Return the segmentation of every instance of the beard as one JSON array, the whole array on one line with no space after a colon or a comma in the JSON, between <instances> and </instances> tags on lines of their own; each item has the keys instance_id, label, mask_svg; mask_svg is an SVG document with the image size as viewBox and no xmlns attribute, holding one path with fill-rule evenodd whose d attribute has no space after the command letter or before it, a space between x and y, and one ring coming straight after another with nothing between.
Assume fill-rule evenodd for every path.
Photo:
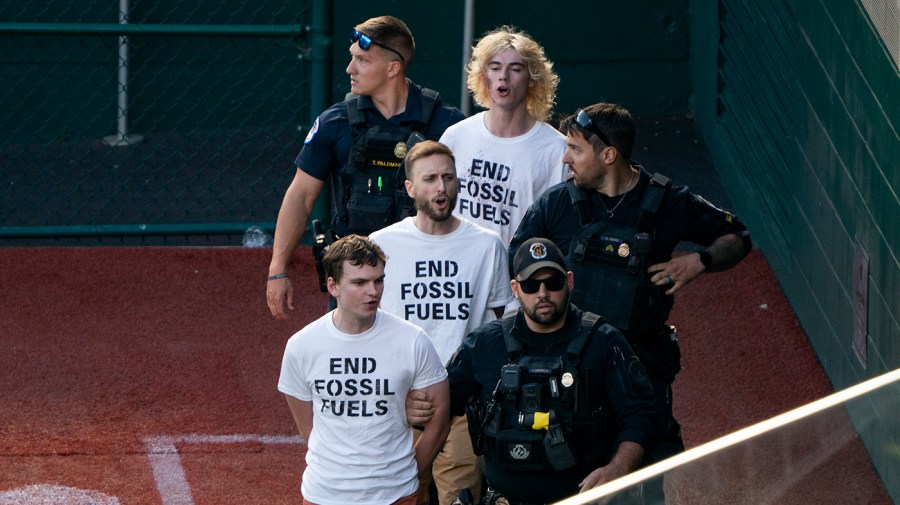
<instances>
[{"instance_id":1,"label":"beard","mask_svg":"<svg viewBox=\"0 0 900 505\"><path fill-rule=\"evenodd\" d=\"M572 176L575 186L582 190L589 191L594 191L598 189L599 185L596 180L592 180L587 178L584 173L576 173L572 172L573 176Z\"/></svg>"},{"instance_id":2,"label":"beard","mask_svg":"<svg viewBox=\"0 0 900 505\"><path fill-rule=\"evenodd\" d=\"M538 300L531 306L526 307L522 304L522 309L530 319L540 324L549 326L559 321L564 316L569 305L570 293L567 291L562 302L558 305L549 299ZM538 307L545 308L548 304L552 307L552 311L545 313L538 313Z\"/></svg>"},{"instance_id":3,"label":"beard","mask_svg":"<svg viewBox=\"0 0 900 505\"><path fill-rule=\"evenodd\" d=\"M432 204L430 200L416 199L415 203L415 207L418 212L423 214L433 221L437 222L441 222L445 221L451 217L456 205L458 196L457 194L446 194L445 197L449 203L444 210L437 210Z\"/></svg>"}]
</instances>

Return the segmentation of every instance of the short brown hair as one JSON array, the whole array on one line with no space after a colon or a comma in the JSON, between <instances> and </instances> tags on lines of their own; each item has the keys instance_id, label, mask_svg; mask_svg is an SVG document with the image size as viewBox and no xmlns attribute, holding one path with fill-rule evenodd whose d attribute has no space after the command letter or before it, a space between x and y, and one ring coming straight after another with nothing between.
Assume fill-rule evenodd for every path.
<instances>
[{"instance_id":1,"label":"short brown hair","mask_svg":"<svg viewBox=\"0 0 900 505\"><path fill-rule=\"evenodd\" d=\"M380 247L368 237L352 234L341 238L329 245L323 259L323 264L327 277L333 278L335 283L339 282L343 273L343 262L348 260L352 266L359 266L366 264L372 266L377 266L379 262L386 263L386 256Z\"/></svg>"},{"instance_id":2,"label":"short brown hair","mask_svg":"<svg viewBox=\"0 0 900 505\"><path fill-rule=\"evenodd\" d=\"M407 154L404 161L406 178L411 180L413 167L417 160L434 155L445 155L450 158L455 168L455 157L449 147L436 141L429 140L419 142L413 146Z\"/></svg>"},{"instance_id":3,"label":"short brown hair","mask_svg":"<svg viewBox=\"0 0 900 505\"><path fill-rule=\"evenodd\" d=\"M405 61L401 61L403 68L407 67L413 59L415 54L415 41L413 36L407 25L401 20L392 16L387 15L371 18L356 26L355 29L362 33L369 36L373 41L391 48L402 54Z\"/></svg>"}]
</instances>

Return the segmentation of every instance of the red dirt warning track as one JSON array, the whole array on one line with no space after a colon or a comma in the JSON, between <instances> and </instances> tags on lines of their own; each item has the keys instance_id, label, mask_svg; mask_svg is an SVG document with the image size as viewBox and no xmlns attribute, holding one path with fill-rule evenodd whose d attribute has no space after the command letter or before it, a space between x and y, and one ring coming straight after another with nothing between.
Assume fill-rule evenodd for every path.
<instances>
[{"instance_id":1,"label":"red dirt warning track","mask_svg":"<svg viewBox=\"0 0 900 505\"><path fill-rule=\"evenodd\" d=\"M264 297L268 248L0 248L0 393L0 503L104 503L139 504L298 504L303 451L286 404L275 388L284 344L290 335L323 312L327 300L318 290L308 247L299 249L291 273L297 287L297 308L289 322L276 322L269 316ZM831 389L764 258L756 252L730 272L704 276L678 293L673 322L680 331L685 366L676 383L676 410L690 447L827 395ZM847 443L828 453L813 483L801 485L806 491L824 488L822 482L841 480L827 471L853 473L856 488L839 485L858 503L891 503L858 441L848 429ZM805 503L845 503L833 489ZM841 464L826 464L837 456ZM732 492L719 489L720 497Z\"/></svg>"}]
</instances>

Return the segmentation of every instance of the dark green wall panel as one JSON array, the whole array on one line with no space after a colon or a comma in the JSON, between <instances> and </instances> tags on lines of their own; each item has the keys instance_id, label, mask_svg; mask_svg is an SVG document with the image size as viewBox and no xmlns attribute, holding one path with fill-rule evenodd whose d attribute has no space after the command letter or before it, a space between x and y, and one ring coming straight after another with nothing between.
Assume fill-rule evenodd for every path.
<instances>
[{"instance_id":1,"label":"dark green wall panel","mask_svg":"<svg viewBox=\"0 0 900 505\"><path fill-rule=\"evenodd\" d=\"M692 49L709 61L711 52L708 44L716 44L718 78L713 87L705 67L692 63L692 75L704 83L692 100L702 130L737 208L749 224L755 242L767 256L832 382L838 390L900 366L900 223L900 136L900 74L858 3L850 1L804 1L693 0L693 7L718 10L718 37L701 38ZM879 447L897 447L900 431L895 421L899 416L874 402L865 402L850 409L861 435L892 496L900 499L900 478L897 474L897 455ZM867 321L868 329L866 366L861 365L852 347L854 324L854 258L860 245L869 257ZM703 20L713 17L705 10Z\"/></svg>"},{"instance_id":2,"label":"dark green wall panel","mask_svg":"<svg viewBox=\"0 0 900 505\"><path fill-rule=\"evenodd\" d=\"M458 105L460 100L462 39L463 8L461 2L440 2L430 3L424 9L422 3L408 0L391 0L379 2L369 2L358 0L338 0L333 3L333 87L332 102L341 99L349 90L349 79L344 69L349 62L350 30L356 25L369 18L381 15L392 15L401 19L408 25L416 40L416 55L407 72L408 76L419 84L437 90L450 103Z\"/></svg>"},{"instance_id":3,"label":"dark green wall panel","mask_svg":"<svg viewBox=\"0 0 900 505\"><path fill-rule=\"evenodd\" d=\"M557 97L556 112L569 113L581 106L603 100L621 103L637 114L671 115L687 113L690 94L688 1L650 1L637 4L623 0L598 2L569 2L562 10L558 2L542 0L528 3L528 9L519 2L505 0L492 2L475 2L474 36L475 40L491 29L504 24L513 25L527 32L543 46L561 79ZM462 71L463 2L435 2L422 9L422 2L399 0L374 3L357 0L340 0L335 2L334 98L343 96L347 89L345 69L347 49L339 43L352 25L374 15L391 14L404 20L417 38L417 62L410 67L409 75L419 83L435 88L454 105L460 102Z\"/></svg>"},{"instance_id":4,"label":"dark green wall panel","mask_svg":"<svg viewBox=\"0 0 900 505\"><path fill-rule=\"evenodd\" d=\"M810 43L803 71L798 73L798 79L811 106L816 112L836 151L833 155L842 161L845 172L831 174L829 192L837 200L844 203L849 223L862 225L896 224L893 219L900 214L896 191L900 184L900 171L896 167L900 154L900 145L896 132L882 112L886 105L867 84L866 74L852 71L838 59L840 54L848 55L844 37L829 23L811 23L806 30ZM900 226L884 226L881 230L889 244L900 244ZM822 144L810 142L804 149L822 149ZM871 221L865 218L861 212L871 212ZM834 83L830 86L819 85L824 81ZM810 14L826 15L820 10ZM831 47L830 51L820 50Z\"/></svg>"}]
</instances>

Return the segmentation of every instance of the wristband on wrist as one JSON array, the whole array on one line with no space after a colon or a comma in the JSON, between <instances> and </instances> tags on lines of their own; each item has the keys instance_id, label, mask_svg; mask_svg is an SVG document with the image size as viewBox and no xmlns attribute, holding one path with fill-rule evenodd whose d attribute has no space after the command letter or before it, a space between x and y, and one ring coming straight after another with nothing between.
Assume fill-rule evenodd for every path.
<instances>
[{"instance_id":1,"label":"wristband on wrist","mask_svg":"<svg viewBox=\"0 0 900 505\"><path fill-rule=\"evenodd\" d=\"M288 277L288 273L284 272L286 273L281 273L274 275L269 276L267 277L267 281L271 281L279 279Z\"/></svg>"},{"instance_id":2,"label":"wristband on wrist","mask_svg":"<svg viewBox=\"0 0 900 505\"><path fill-rule=\"evenodd\" d=\"M710 254L704 248L698 252L701 262L705 268L709 269L712 263L712 258Z\"/></svg>"}]
</instances>

